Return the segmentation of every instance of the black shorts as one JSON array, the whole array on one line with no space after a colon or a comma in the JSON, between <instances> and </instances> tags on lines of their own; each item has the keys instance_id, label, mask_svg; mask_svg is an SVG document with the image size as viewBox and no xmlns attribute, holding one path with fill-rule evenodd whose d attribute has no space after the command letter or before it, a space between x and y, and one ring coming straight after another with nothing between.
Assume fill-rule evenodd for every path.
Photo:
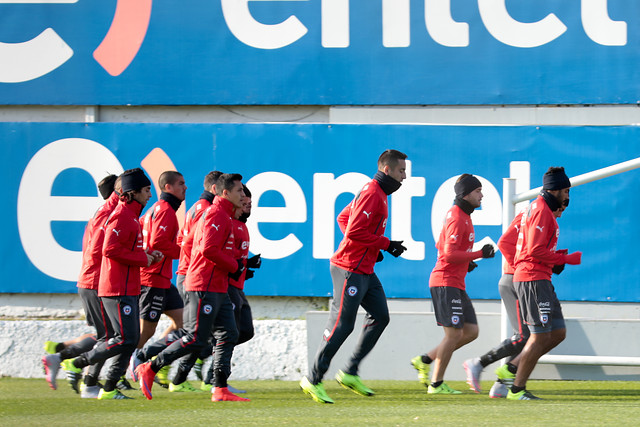
<instances>
[{"instance_id":1,"label":"black shorts","mask_svg":"<svg viewBox=\"0 0 640 427\"><path fill-rule=\"evenodd\" d=\"M536 280L538 281L520 282L514 282L514 286L518 299L519 308L522 314L522 318L529 328L532 333L546 333L558 329L562 329L566 327L561 307L553 286L550 280Z\"/></svg>"},{"instance_id":2,"label":"black shorts","mask_svg":"<svg viewBox=\"0 0 640 427\"><path fill-rule=\"evenodd\" d=\"M477 318L471 301L465 291L454 287L430 287L430 290L436 318L438 325L446 327L462 328L465 323L473 324L477 324Z\"/></svg>"},{"instance_id":3,"label":"black shorts","mask_svg":"<svg viewBox=\"0 0 640 427\"><path fill-rule=\"evenodd\" d=\"M139 301L140 317L143 320L151 322L158 322L162 313L168 311L183 308L184 305L176 288L173 285L166 289L143 286L141 286L141 292Z\"/></svg>"}]
</instances>

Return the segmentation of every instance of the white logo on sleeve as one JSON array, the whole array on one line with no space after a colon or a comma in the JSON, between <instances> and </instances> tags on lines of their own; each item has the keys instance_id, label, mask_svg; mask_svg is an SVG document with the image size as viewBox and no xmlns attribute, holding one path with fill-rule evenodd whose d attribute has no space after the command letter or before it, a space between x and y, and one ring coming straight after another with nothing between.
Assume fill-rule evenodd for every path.
<instances>
[{"instance_id":1,"label":"white logo on sleeve","mask_svg":"<svg viewBox=\"0 0 640 427\"><path fill-rule=\"evenodd\" d=\"M536 226L536 230L537 228L540 232L544 232L543 231L544 226Z\"/></svg>"},{"instance_id":2,"label":"white logo on sleeve","mask_svg":"<svg viewBox=\"0 0 640 427\"><path fill-rule=\"evenodd\" d=\"M112 231L113 231L118 237L121 230L113 229Z\"/></svg>"},{"instance_id":3,"label":"white logo on sleeve","mask_svg":"<svg viewBox=\"0 0 640 427\"><path fill-rule=\"evenodd\" d=\"M212 228L213 226L218 232L219 228L219 225L212 224Z\"/></svg>"},{"instance_id":4,"label":"white logo on sleeve","mask_svg":"<svg viewBox=\"0 0 640 427\"><path fill-rule=\"evenodd\" d=\"M158 228L163 230L165 233L167 230L167 226L159 226Z\"/></svg>"},{"instance_id":5,"label":"white logo on sleeve","mask_svg":"<svg viewBox=\"0 0 640 427\"><path fill-rule=\"evenodd\" d=\"M369 219L371 212L367 212L363 210L363 212L367 217Z\"/></svg>"},{"instance_id":6,"label":"white logo on sleeve","mask_svg":"<svg viewBox=\"0 0 640 427\"><path fill-rule=\"evenodd\" d=\"M457 241L458 237L458 235L453 235L453 233L450 237L451 240L456 241Z\"/></svg>"}]
</instances>

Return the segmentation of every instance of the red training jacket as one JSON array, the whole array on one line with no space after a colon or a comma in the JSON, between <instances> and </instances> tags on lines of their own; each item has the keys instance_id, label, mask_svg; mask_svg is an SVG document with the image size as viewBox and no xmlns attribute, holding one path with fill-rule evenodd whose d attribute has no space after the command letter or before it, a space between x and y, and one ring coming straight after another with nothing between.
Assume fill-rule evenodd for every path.
<instances>
[{"instance_id":1,"label":"red training jacket","mask_svg":"<svg viewBox=\"0 0 640 427\"><path fill-rule=\"evenodd\" d=\"M204 213L201 219L197 224L194 237L190 263L184 283L185 291L201 291L227 293L229 281L228 274L236 271L239 265L234 257L234 230L232 216L234 212L234 205L226 199L221 197L216 197L211 205Z\"/></svg>"},{"instance_id":2,"label":"red training jacket","mask_svg":"<svg viewBox=\"0 0 640 427\"><path fill-rule=\"evenodd\" d=\"M250 240L249 237L249 233L246 224L236 219L233 220L234 232L234 259L242 259L245 264L248 258ZM246 273L245 269L237 281L229 278L229 284L239 289L244 289L244 285Z\"/></svg>"},{"instance_id":3,"label":"red training jacket","mask_svg":"<svg viewBox=\"0 0 640 427\"><path fill-rule=\"evenodd\" d=\"M185 217L184 224L181 232L179 233L177 242L181 247L178 270L177 270L176 274L186 276L190 262L194 235L197 223L205 211L211 204L207 199L199 199L188 211Z\"/></svg>"},{"instance_id":4,"label":"red training jacket","mask_svg":"<svg viewBox=\"0 0 640 427\"><path fill-rule=\"evenodd\" d=\"M88 221L83 238L82 265L78 280L77 287L82 288L97 290L98 288L102 258L102 249L104 238L104 230L103 225L118 204L119 198L118 194L113 192L103 205L97 211L92 218Z\"/></svg>"},{"instance_id":5,"label":"red training jacket","mask_svg":"<svg viewBox=\"0 0 640 427\"><path fill-rule=\"evenodd\" d=\"M516 247L514 281L521 282L539 280L551 280L553 265L565 264L565 255L555 251L559 234L559 228L555 217L542 196L538 196L530 205L521 220L521 226Z\"/></svg>"},{"instance_id":6,"label":"red training jacket","mask_svg":"<svg viewBox=\"0 0 640 427\"><path fill-rule=\"evenodd\" d=\"M470 216L455 204L447 213L436 247L438 251L436 264L430 276L429 287L453 287L466 290L465 279L468 269L469 262L482 256L482 250L472 252L475 237L473 225Z\"/></svg>"},{"instance_id":7,"label":"red training jacket","mask_svg":"<svg viewBox=\"0 0 640 427\"><path fill-rule=\"evenodd\" d=\"M172 261L179 258L180 254L180 247L176 241L179 229L179 226L175 211L167 201L161 199L153 205L144 217L143 228L143 248L147 251L152 251L157 250L163 253L164 257L162 261L154 264L148 267L142 267L140 271L141 285L151 287L167 289L171 286L172 270Z\"/></svg>"},{"instance_id":8,"label":"red training jacket","mask_svg":"<svg viewBox=\"0 0 640 427\"><path fill-rule=\"evenodd\" d=\"M509 226L509 227L500 238L497 244L499 249L506 261L503 266L503 274L514 274L515 268L514 261L516 250L516 245L518 238L518 234L520 229L520 225L523 212L520 212L514 219Z\"/></svg>"},{"instance_id":9,"label":"red training jacket","mask_svg":"<svg viewBox=\"0 0 640 427\"><path fill-rule=\"evenodd\" d=\"M141 229L138 218L143 206L135 200L130 203L120 201L105 224L104 239L102 254L101 272L99 281L98 296L135 296L140 294L140 267L147 265L147 255L143 248L143 242Z\"/></svg>"},{"instance_id":10,"label":"red training jacket","mask_svg":"<svg viewBox=\"0 0 640 427\"><path fill-rule=\"evenodd\" d=\"M360 192L354 199L338 216L338 223L345 236L340 244L338 249L331 258L331 263L345 270L362 274L372 274L379 251L388 248L390 241L384 234L386 227L388 215L387 196L376 181L372 180L364 186Z\"/></svg>"}]
</instances>

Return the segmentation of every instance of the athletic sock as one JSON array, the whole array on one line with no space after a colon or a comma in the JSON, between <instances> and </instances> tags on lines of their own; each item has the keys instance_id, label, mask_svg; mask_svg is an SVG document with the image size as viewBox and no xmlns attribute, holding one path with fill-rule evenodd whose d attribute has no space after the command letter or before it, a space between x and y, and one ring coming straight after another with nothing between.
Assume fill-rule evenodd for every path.
<instances>
[{"instance_id":1,"label":"athletic sock","mask_svg":"<svg viewBox=\"0 0 640 427\"><path fill-rule=\"evenodd\" d=\"M526 389L524 388L526 387L521 387L513 385L511 387L511 392L514 394L516 394Z\"/></svg>"},{"instance_id":2,"label":"athletic sock","mask_svg":"<svg viewBox=\"0 0 640 427\"><path fill-rule=\"evenodd\" d=\"M84 378L84 382L86 386L93 386L97 385L98 379L98 378L89 375L85 375Z\"/></svg>"},{"instance_id":3,"label":"athletic sock","mask_svg":"<svg viewBox=\"0 0 640 427\"><path fill-rule=\"evenodd\" d=\"M439 381L430 383L432 387L435 388L439 387L443 382L443 380Z\"/></svg>"},{"instance_id":4,"label":"athletic sock","mask_svg":"<svg viewBox=\"0 0 640 427\"><path fill-rule=\"evenodd\" d=\"M484 368L492 363L494 363L493 362L488 355L484 355L480 357L480 363L483 368Z\"/></svg>"},{"instance_id":5,"label":"athletic sock","mask_svg":"<svg viewBox=\"0 0 640 427\"><path fill-rule=\"evenodd\" d=\"M426 354L421 356L422 362L426 364L430 364L433 360Z\"/></svg>"},{"instance_id":6,"label":"athletic sock","mask_svg":"<svg viewBox=\"0 0 640 427\"><path fill-rule=\"evenodd\" d=\"M55 348L55 352L58 353L62 351L66 347L64 343L57 343L56 347Z\"/></svg>"},{"instance_id":7,"label":"athletic sock","mask_svg":"<svg viewBox=\"0 0 640 427\"><path fill-rule=\"evenodd\" d=\"M517 366L514 365L510 363L507 363L507 368L510 373L515 374L517 373Z\"/></svg>"},{"instance_id":8,"label":"athletic sock","mask_svg":"<svg viewBox=\"0 0 640 427\"><path fill-rule=\"evenodd\" d=\"M107 379L104 384L104 386L103 388L105 392L109 392L114 390L119 379L117 380Z\"/></svg>"}]
</instances>

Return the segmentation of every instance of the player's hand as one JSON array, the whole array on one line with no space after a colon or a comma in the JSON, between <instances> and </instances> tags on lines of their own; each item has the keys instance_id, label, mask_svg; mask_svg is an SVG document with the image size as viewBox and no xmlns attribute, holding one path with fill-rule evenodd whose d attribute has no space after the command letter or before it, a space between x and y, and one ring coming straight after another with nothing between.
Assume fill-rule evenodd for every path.
<instances>
[{"instance_id":1,"label":"player's hand","mask_svg":"<svg viewBox=\"0 0 640 427\"><path fill-rule=\"evenodd\" d=\"M471 272L479 265L473 261L471 261L470 263L469 261L468 270L466 271Z\"/></svg>"},{"instance_id":2,"label":"player's hand","mask_svg":"<svg viewBox=\"0 0 640 427\"><path fill-rule=\"evenodd\" d=\"M567 255L565 255L565 263L568 264L573 265L577 265L581 264L581 260L582 252L578 251L575 252Z\"/></svg>"},{"instance_id":3,"label":"player's hand","mask_svg":"<svg viewBox=\"0 0 640 427\"><path fill-rule=\"evenodd\" d=\"M405 251L408 249L402 245L403 241L395 241L391 240L388 247L386 250L388 252L393 256L397 258L398 257Z\"/></svg>"},{"instance_id":4,"label":"player's hand","mask_svg":"<svg viewBox=\"0 0 640 427\"><path fill-rule=\"evenodd\" d=\"M258 254L250 258L248 258L247 263L247 268L250 268L257 269L261 267L261 256L262 255Z\"/></svg>"},{"instance_id":5,"label":"player's hand","mask_svg":"<svg viewBox=\"0 0 640 427\"><path fill-rule=\"evenodd\" d=\"M151 254L154 258L154 263L157 262L161 261L164 257L164 255L161 251L155 250L151 252Z\"/></svg>"},{"instance_id":6,"label":"player's hand","mask_svg":"<svg viewBox=\"0 0 640 427\"><path fill-rule=\"evenodd\" d=\"M248 269L247 268L245 276L245 280L248 280L254 277L254 270Z\"/></svg>"},{"instance_id":7,"label":"player's hand","mask_svg":"<svg viewBox=\"0 0 640 427\"><path fill-rule=\"evenodd\" d=\"M239 260L236 260L238 264L238 267L236 271L228 274L228 277L236 281L239 279L242 273L245 269L244 263L243 263L242 259L237 259Z\"/></svg>"},{"instance_id":8,"label":"player's hand","mask_svg":"<svg viewBox=\"0 0 640 427\"><path fill-rule=\"evenodd\" d=\"M564 270L565 266L565 264L561 264L559 265L555 265L552 267L552 271L553 273L558 275Z\"/></svg>"},{"instance_id":9,"label":"player's hand","mask_svg":"<svg viewBox=\"0 0 640 427\"><path fill-rule=\"evenodd\" d=\"M493 258L495 255L495 250L492 244L485 244L482 248L482 258Z\"/></svg>"},{"instance_id":10,"label":"player's hand","mask_svg":"<svg viewBox=\"0 0 640 427\"><path fill-rule=\"evenodd\" d=\"M376 258L376 263L377 263L381 262L384 258L384 257L381 251L378 251L377 260Z\"/></svg>"},{"instance_id":11,"label":"player's hand","mask_svg":"<svg viewBox=\"0 0 640 427\"><path fill-rule=\"evenodd\" d=\"M154 263L155 258L151 255L147 253L145 253L147 257L147 267Z\"/></svg>"}]
</instances>

